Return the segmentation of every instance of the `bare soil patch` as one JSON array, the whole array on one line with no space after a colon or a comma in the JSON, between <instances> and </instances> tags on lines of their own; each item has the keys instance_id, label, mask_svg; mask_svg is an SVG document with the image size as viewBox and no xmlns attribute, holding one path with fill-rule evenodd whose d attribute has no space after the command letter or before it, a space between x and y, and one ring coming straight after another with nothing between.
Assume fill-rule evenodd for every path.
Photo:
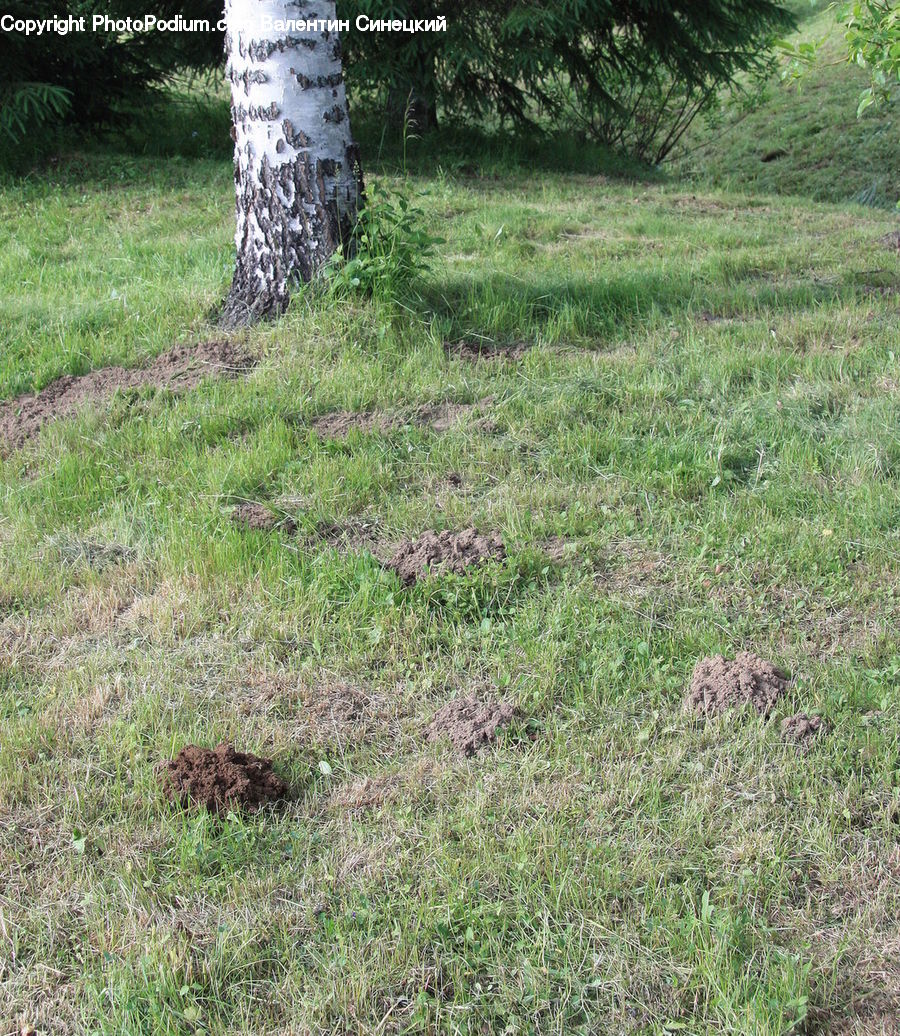
<instances>
[{"instance_id":1,"label":"bare soil patch","mask_svg":"<svg viewBox=\"0 0 900 1036\"><path fill-rule=\"evenodd\" d=\"M306 549L314 551L323 544L341 553L367 551L385 568L396 573L404 586L410 586L428 574L452 573L461 574L471 567L490 560L504 560L507 555L501 536L497 533L483 534L472 526L461 531L427 531L417 538L398 540L384 537L380 532L377 519L351 519L344 523L324 521L318 523L313 533L304 536L299 540ZM269 532L281 529L290 535L298 533L297 523L289 517L276 515L263 504L247 503L236 507L232 513L232 520L244 528ZM461 479L457 476L450 484L456 486Z\"/></svg>"},{"instance_id":2,"label":"bare soil patch","mask_svg":"<svg viewBox=\"0 0 900 1036\"><path fill-rule=\"evenodd\" d=\"M478 404L444 403L424 405L416 410L411 423L421 427L429 427L436 432L443 432L447 431L477 409Z\"/></svg>"},{"instance_id":3,"label":"bare soil patch","mask_svg":"<svg viewBox=\"0 0 900 1036\"><path fill-rule=\"evenodd\" d=\"M681 210L690 210L702 215L717 215L723 212L734 212L734 206L725 201L691 194L692 195L672 195L666 202ZM769 211L761 208L753 211L760 212ZM641 199L635 198L634 203L639 204Z\"/></svg>"},{"instance_id":4,"label":"bare soil patch","mask_svg":"<svg viewBox=\"0 0 900 1036\"><path fill-rule=\"evenodd\" d=\"M552 563L561 565L578 560L579 554L579 543L568 540L563 537L556 536L545 540L540 547Z\"/></svg>"},{"instance_id":5,"label":"bare soil patch","mask_svg":"<svg viewBox=\"0 0 900 1036\"><path fill-rule=\"evenodd\" d=\"M398 800L408 802L423 795L430 794L440 775L441 769L430 760L422 758L410 761L396 772L362 776L337 788L328 801L329 806L339 810L357 813L372 809L380 809Z\"/></svg>"},{"instance_id":6,"label":"bare soil patch","mask_svg":"<svg viewBox=\"0 0 900 1036\"><path fill-rule=\"evenodd\" d=\"M471 756L495 740L500 730L509 724L516 715L516 708L511 702L480 698L475 694L451 700L437 712L427 730L428 740L433 742L448 739L456 751L466 756Z\"/></svg>"},{"instance_id":7,"label":"bare soil patch","mask_svg":"<svg viewBox=\"0 0 900 1036\"><path fill-rule=\"evenodd\" d=\"M357 518L344 523L330 522L318 522L313 536L307 537L306 542L307 546L312 548L321 543L340 551L360 551L367 550L375 557L382 561L390 552L390 548L385 545L378 532L379 526L378 520Z\"/></svg>"},{"instance_id":8,"label":"bare soil patch","mask_svg":"<svg viewBox=\"0 0 900 1036\"><path fill-rule=\"evenodd\" d=\"M389 696L349 680L323 675L310 682L297 673L286 671L270 671L252 674L233 688L227 695L246 734L260 740L321 747L342 752L350 747L377 741L387 744L398 740L401 732L400 721L405 712L401 689Z\"/></svg>"},{"instance_id":9,"label":"bare soil patch","mask_svg":"<svg viewBox=\"0 0 900 1036\"><path fill-rule=\"evenodd\" d=\"M764 715L769 715L786 690L789 682L789 676L773 664L748 651L738 653L733 661L719 655L703 659L695 666L688 694L689 704L699 713L716 714L749 705Z\"/></svg>"},{"instance_id":10,"label":"bare soil patch","mask_svg":"<svg viewBox=\"0 0 900 1036\"><path fill-rule=\"evenodd\" d=\"M432 480L427 487L433 493L436 506L442 511L452 499L466 494L471 491L464 476L458 472L450 472Z\"/></svg>"},{"instance_id":11,"label":"bare soil patch","mask_svg":"<svg viewBox=\"0 0 900 1036\"><path fill-rule=\"evenodd\" d=\"M506 551L500 534L481 535L475 527L470 527L460 532L445 531L440 532L428 531L415 540L404 540L398 546L386 567L396 572L404 586L409 586L427 574L440 571L460 574L470 567L492 559L505 560Z\"/></svg>"},{"instance_id":12,"label":"bare soil patch","mask_svg":"<svg viewBox=\"0 0 900 1036\"><path fill-rule=\"evenodd\" d=\"M476 362L484 360L498 360L515 361L521 359L528 352L531 347L529 343L522 341L517 341L509 343L496 343L478 339L466 339L455 342L444 342L444 348L448 355L471 362Z\"/></svg>"},{"instance_id":13,"label":"bare soil patch","mask_svg":"<svg viewBox=\"0 0 900 1036\"><path fill-rule=\"evenodd\" d=\"M900 888L900 849L863 834L839 867L822 876L815 864L809 866L809 879L794 908L777 910L774 921L803 938L813 965L813 974L819 977L811 988L810 1009L804 1033L816 1036L900 1036L900 940L897 933L897 899ZM878 814L894 805L889 791L878 796Z\"/></svg>"},{"instance_id":14,"label":"bare soil patch","mask_svg":"<svg viewBox=\"0 0 900 1036\"><path fill-rule=\"evenodd\" d=\"M391 415L375 412L334 411L324 414L312 421L311 427L321 438L345 438L352 429L363 433L374 432L386 433L396 427L396 421Z\"/></svg>"},{"instance_id":15,"label":"bare soil patch","mask_svg":"<svg viewBox=\"0 0 900 1036\"><path fill-rule=\"evenodd\" d=\"M363 688L350 683L328 682L309 689L305 689L301 697L306 715L314 726L326 732L344 732L348 730L360 730L369 728L376 719L384 719L384 703Z\"/></svg>"},{"instance_id":16,"label":"bare soil patch","mask_svg":"<svg viewBox=\"0 0 900 1036\"><path fill-rule=\"evenodd\" d=\"M623 539L612 542L596 558L596 582L605 592L618 594L633 600L650 598L664 593L669 600L675 595L678 574L671 559L636 539Z\"/></svg>"},{"instance_id":17,"label":"bare soil patch","mask_svg":"<svg viewBox=\"0 0 900 1036\"><path fill-rule=\"evenodd\" d=\"M285 797L286 784L273 772L271 760L236 751L232 745L222 742L214 750L189 744L173 759L160 768L160 778L169 797L186 805L193 804L202 806L215 814L235 808L257 810L268 801Z\"/></svg>"},{"instance_id":18,"label":"bare soil patch","mask_svg":"<svg viewBox=\"0 0 900 1036\"><path fill-rule=\"evenodd\" d=\"M429 428L436 432L446 432L464 418L480 411L493 401L489 398L475 403L444 402L421 405L410 414L396 413L392 414L379 411L334 411L313 419L310 426L320 437L328 439L344 439L353 430L365 433L386 434L406 426ZM485 420L483 416L476 427L482 427Z\"/></svg>"},{"instance_id":19,"label":"bare soil patch","mask_svg":"<svg viewBox=\"0 0 900 1036\"><path fill-rule=\"evenodd\" d=\"M705 324L716 325L732 325L745 323L746 321L740 318L707 310L703 310L699 315L699 320Z\"/></svg>"},{"instance_id":20,"label":"bare soil patch","mask_svg":"<svg viewBox=\"0 0 900 1036\"><path fill-rule=\"evenodd\" d=\"M867 284L862 286L862 293L865 297L887 299L893 298L900 295L900 286L896 285L875 285Z\"/></svg>"},{"instance_id":21,"label":"bare soil patch","mask_svg":"<svg viewBox=\"0 0 900 1036\"><path fill-rule=\"evenodd\" d=\"M800 749L807 750L818 735L824 732L825 728L821 716L810 716L805 713L798 713L783 720L781 724L781 734L787 739L796 743Z\"/></svg>"},{"instance_id":22,"label":"bare soil patch","mask_svg":"<svg viewBox=\"0 0 900 1036\"><path fill-rule=\"evenodd\" d=\"M359 778L347 787L339 789L331 798L331 802L341 810L360 811L375 808L380 809L397 798L402 788L402 777L394 774L389 775L369 776Z\"/></svg>"},{"instance_id":23,"label":"bare soil patch","mask_svg":"<svg viewBox=\"0 0 900 1036\"><path fill-rule=\"evenodd\" d=\"M810 1026L807 1030L811 1036L900 1036L900 1017L892 1011L885 1013L878 1010L870 1010L863 1004L858 1015L847 1018L832 1018L827 1013L821 1018L814 1012L810 1012Z\"/></svg>"},{"instance_id":24,"label":"bare soil patch","mask_svg":"<svg viewBox=\"0 0 900 1036\"><path fill-rule=\"evenodd\" d=\"M297 530L297 524L292 518L275 514L264 505L254 502L247 502L236 507L232 513L232 521L236 524L249 530L262 531L272 531L276 529L280 529L292 536Z\"/></svg>"},{"instance_id":25,"label":"bare soil patch","mask_svg":"<svg viewBox=\"0 0 900 1036\"><path fill-rule=\"evenodd\" d=\"M106 399L119 390L152 387L183 391L196 387L206 376L233 377L252 369L256 360L244 347L229 341L212 341L194 345L179 345L158 357L145 367L127 368L115 366L99 369L82 376L66 375L57 379L37 393L26 394L0 404L0 445L16 448L37 434L48 422L71 415L86 404Z\"/></svg>"}]
</instances>

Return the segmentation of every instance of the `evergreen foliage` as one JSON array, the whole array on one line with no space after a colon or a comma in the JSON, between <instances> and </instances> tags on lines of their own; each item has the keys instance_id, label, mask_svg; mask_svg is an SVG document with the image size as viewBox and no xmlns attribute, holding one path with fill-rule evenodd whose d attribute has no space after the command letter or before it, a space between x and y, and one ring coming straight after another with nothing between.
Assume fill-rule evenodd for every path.
<instances>
[{"instance_id":1,"label":"evergreen foliage","mask_svg":"<svg viewBox=\"0 0 900 1036\"><path fill-rule=\"evenodd\" d=\"M494 119L519 125L540 123L542 117L579 128L588 136L655 162L664 159L692 119L712 102L722 86L733 85L741 74L767 69L773 35L793 25L791 13L774 0L560 0L546 5L527 0L461 0L449 16L446 34L351 33L344 42L350 76L364 93L382 97L395 112L404 100L426 126L434 121L436 108L448 119ZM340 13L351 20L363 13L375 18L415 19L428 16L417 0L345 0Z\"/></svg>"},{"instance_id":2,"label":"evergreen foliage","mask_svg":"<svg viewBox=\"0 0 900 1036\"><path fill-rule=\"evenodd\" d=\"M553 125L572 129L645 160L661 162L696 115L715 102L723 86L733 85L742 74L766 68L772 39L792 24L791 14L775 0L556 0L552 5L523 0L460 0L448 14L446 33L358 32L354 20L362 13L374 19L427 19L441 13L417 0L343 0L337 13L352 23L343 40L348 81L354 102L383 105L397 123L408 117L421 131L434 125L439 111L443 120L524 126ZM0 110L10 133L22 133L27 121L61 117L64 107L75 120L94 123L108 119L117 102L162 82L176 68L209 69L222 61L221 33L149 33L125 35L90 33L26 38L7 34L3 41L6 57L0 69ZM106 13L119 18L144 15L145 0L71 0L58 6L46 0L11 0L6 12L22 18ZM152 12L160 17L206 18L214 25L221 15L221 0L159 0ZM35 90L41 83L55 90Z\"/></svg>"},{"instance_id":3,"label":"evergreen foliage","mask_svg":"<svg viewBox=\"0 0 900 1036\"><path fill-rule=\"evenodd\" d=\"M123 34L87 31L62 35L52 32L29 36L12 32L0 36L0 132L8 142L21 140L32 126L66 118L84 124L100 124L111 117L118 102L132 100L142 91L160 84L177 68L212 68L222 57L222 37L215 33L176 33L158 32ZM17 19L86 18L89 24L94 14L106 14L115 19L139 18L148 13L146 0L69 0L63 4L47 0L7 0L2 13ZM151 12L162 20L181 14L186 18L201 17L216 23L221 16L220 0L193 0L188 5L174 0L156 0Z\"/></svg>"}]
</instances>

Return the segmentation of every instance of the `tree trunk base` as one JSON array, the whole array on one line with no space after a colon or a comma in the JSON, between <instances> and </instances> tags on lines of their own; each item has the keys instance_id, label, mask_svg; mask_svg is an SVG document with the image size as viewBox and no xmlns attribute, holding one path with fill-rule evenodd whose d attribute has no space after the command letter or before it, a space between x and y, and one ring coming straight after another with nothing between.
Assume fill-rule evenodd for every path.
<instances>
[{"instance_id":1,"label":"tree trunk base","mask_svg":"<svg viewBox=\"0 0 900 1036\"><path fill-rule=\"evenodd\" d=\"M229 331L247 327L261 320L278 318L288 309L289 295L285 292L267 291L261 292L236 271L230 290L223 303L218 316L218 326L224 330Z\"/></svg>"},{"instance_id":2,"label":"tree trunk base","mask_svg":"<svg viewBox=\"0 0 900 1036\"><path fill-rule=\"evenodd\" d=\"M326 26L335 20L335 0L321 0L317 9L317 31L293 33L274 26L269 35L259 36L254 13L261 6L288 15L302 5L296 0L225 0L229 77L231 81L236 209L236 266L230 290L219 315L220 327L239 328L286 312L291 291L298 283L312 281L338 249L350 254L362 188L358 149L352 138L343 80L339 34Z\"/></svg>"},{"instance_id":3,"label":"tree trunk base","mask_svg":"<svg viewBox=\"0 0 900 1036\"><path fill-rule=\"evenodd\" d=\"M357 206L365 195L357 147L351 144L340 162L323 158L313 163L305 152L274 170L265 158L258 170L238 164L235 176L239 201L238 220L242 230L233 281L218 320L223 330L244 327L263 319L280 317L287 309L292 288L299 282L311 282L339 248L348 259L355 253L355 227ZM336 170L343 171L343 205L339 205L334 180Z\"/></svg>"}]
</instances>

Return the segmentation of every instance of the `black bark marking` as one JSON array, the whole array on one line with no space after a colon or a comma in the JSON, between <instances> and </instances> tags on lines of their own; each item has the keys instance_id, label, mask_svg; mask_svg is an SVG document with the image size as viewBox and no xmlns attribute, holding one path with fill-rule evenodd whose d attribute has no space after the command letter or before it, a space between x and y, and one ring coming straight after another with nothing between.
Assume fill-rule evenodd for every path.
<instances>
[{"instance_id":1,"label":"black bark marking","mask_svg":"<svg viewBox=\"0 0 900 1036\"><path fill-rule=\"evenodd\" d=\"M282 123L282 130L288 144L295 149L308 148L311 142L309 137L299 129L295 130L291 120L285 119Z\"/></svg>"},{"instance_id":2,"label":"black bark marking","mask_svg":"<svg viewBox=\"0 0 900 1036\"><path fill-rule=\"evenodd\" d=\"M253 70L245 69L242 73L237 73L229 67L228 78L234 85L240 83L243 87L245 95L249 95L251 86L268 82L269 78L267 74L261 70Z\"/></svg>"},{"instance_id":3,"label":"black bark marking","mask_svg":"<svg viewBox=\"0 0 900 1036\"><path fill-rule=\"evenodd\" d=\"M340 105L336 105L331 108L326 110L323 114L324 121L339 124L347 117L343 107Z\"/></svg>"},{"instance_id":4,"label":"black bark marking","mask_svg":"<svg viewBox=\"0 0 900 1036\"><path fill-rule=\"evenodd\" d=\"M276 50L280 52L301 48L314 51L318 42L314 39L303 37L289 37L275 40L257 40L251 41L245 46L241 40L239 47L239 51L242 57L248 57L251 61L262 62L266 61Z\"/></svg>"},{"instance_id":5,"label":"black bark marking","mask_svg":"<svg viewBox=\"0 0 900 1036\"><path fill-rule=\"evenodd\" d=\"M256 121L273 121L277 120L280 114L280 110L274 101L267 106L251 105L247 107L242 104L237 106L232 107L233 118L235 122Z\"/></svg>"},{"instance_id":6,"label":"black bark marking","mask_svg":"<svg viewBox=\"0 0 900 1036\"><path fill-rule=\"evenodd\" d=\"M227 327L242 326L262 317L280 314L287 308L291 287L295 280L310 281L324 262L342 245L352 255L356 207L355 191L347 190L341 206L335 175L341 171L341 164L329 159L314 160L309 152L300 151L295 159L273 168L265 156L258 175L254 176L249 154L238 153L236 160L237 206L243 229L232 286L221 316L221 323ZM353 158L359 178L357 151L354 145L346 151L349 159ZM262 242L253 232L255 226L260 229Z\"/></svg>"},{"instance_id":7,"label":"black bark marking","mask_svg":"<svg viewBox=\"0 0 900 1036\"><path fill-rule=\"evenodd\" d=\"M337 87L343 82L343 77L341 72L334 73L329 75L320 75L314 78L310 77L291 68L290 73L295 76L298 82L304 90L315 88Z\"/></svg>"}]
</instances>

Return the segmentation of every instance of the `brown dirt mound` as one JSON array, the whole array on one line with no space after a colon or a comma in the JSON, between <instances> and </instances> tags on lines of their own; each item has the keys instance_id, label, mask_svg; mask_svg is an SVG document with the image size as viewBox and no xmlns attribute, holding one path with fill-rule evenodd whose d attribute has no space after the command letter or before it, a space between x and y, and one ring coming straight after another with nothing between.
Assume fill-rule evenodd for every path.
<instances>
[{"instance_id":1,"label":"brown dirt mound","mask_svg":"<svg viewBox=\"0 0 900 1036\"><path fill-rule=\"evenodd\" d=\"M799 747L803 749L810 747L811 743L820 733L824 732L824 726L821 716L810 716L804 713L798 713L783 720L781 724L781 733L787 739L797 742Z\"/></svg>"},{"instance_id":2,"label":"brown dirt mound","mask_svg":"<svg viewBox=\"0 0 900 1036\"><path fill-rule=\"evenodd\" d=\"M475 405L446 402L442 403L422 406L417 409L410 423L414 424L420 427L429 427L436 432L446 432L475 410Z\"/></svg>"},{"instance_id":3,"label":"brown dirt mound","mask_svg":"<svg viewBox=\"0 0 900 1036\"><path fill-rule=\"evenodd\" d=\"M579 544L568 540L563 537L551 537L543 542L541 549L554 564L563 564L577 559L579 552Z\"/></svg>"},{"instance_id":4,"label":"brown dirt mound","mask_svg":"<svg viewBox=\"0 0 900 1036\"><path fill-rule=\"evenodd\" d=\"M329 522L318 522L314 536L306 537L306 545L311 549L316 549L321 542L338 551L360 551L367 550L382 561L388 552L378 533L378 523L372 519L352 518L343 523Z\"/></svg>"},{"instance_id":5,"label":"brown dirt mound","mask_svg":"<svg viewBox=\"0 0 900 1036\"><path fill-rule=\"evenodd\" d=\"M500 344L479 340L464 340L456 342L446 342L444 347L448 355L471 362L498 359L513 361L520 359L528 352L531 347L529 343L522 341Z\"/></svg>"},{"instance_id":6,"label":"brown dirt mound","mask_svg":"<svg viewBox=\"0 0 900 1036\"><path fill-rule=\"evenodd\" d=\"M330 439L346 438L351 430L367 433L387 434L408 425L431 429L436 432L445 432L477 409L486 407L493 400L488 398L476 404L443 402L419 406L412 414L393 414L376 411L353 412L349 411L336 411L324 414L313 420L310 426L320 437Z\"/></svg>"},{"instance_id":7,"label":"brown dirt mound","mask_svg":"<svg viewBox=\"0 0 900 1036\"><path fill-rule=\"evenodd\" d=\"M0 404L0 444L18 448L50 421L71 415L85 404L112 396L118 390L145 387L169 388L178 391L194 388L207 376L234 376L250 369L256 361L244 348L229 341L212 341L194 345L179 345L140 368L106 367L82 376L66 375L57 379L37 393L26 394Z\"/></svg>"},{"instance_id":8,"label":"brown dirt mound","mask_svg":"<svg viewBox=\"0 0 900 1036\"><path fill-rule=\"evenodd\" d=\"M900 254L900 230L896 230L887 234L878 240L879 242L887 248L896 251Z\"/></svg>"},{"instance_id":9,"label":"brown dirt mound","mask_svg":"<svg viewBox=\"0 0 900 1036\"><path fill-rule=\"evenodd\" d=\"M292 519L285 516L280 517L261 504L253 502L248 502L235 507L232 513L232 519L234 523L250 530L259 531L271 531L277 529L281 529L289 534L297 532L297 523Z\"/></svg>"},{"instance_id":10,"label":"brown dirt mound","mask_svg":"<svg viewBox=\"0 0 900 1036\"><path fill-rule=\"evenodd\" d=\"M396 425L396 421L388 415L376 412L365 412L335 411L320 416L312 421L311 426L314 431L323 438L345 438L352 429L365 433L374 431L384 433L391 431Z\"/></svg>"},{"instance_id":11,"label":"brown dirt mound","mask_svg":"<svg viewBox=\"0 0 900 1036\"><path fill-rule=\"evenodd\" d=\"M428 741L449 739L455 750L466 756L471 756L495 739L502 728L509 724L516 714L516 709L511 703L481 700L474 695L453 699L437 712L427 730Z\"/></svg>"},{"instance_id":12,"label":"brown dirt mound","mask_svg":"<svg viewBox=\"0 0 900 1036\"><path fill-rule=\"evenodd\" d=\"M440 532L428 531L415 540L405 540L400 543L395 553L387 563L387 567L397 573L403 585L410 586L429 572L446 571L460 574L469 567L491 559L504 560L507 555L500 534L482 535L473 526L460 532L444 531Z\"/></svg>"},{"instance_id":13,"label":"brown dirt mound","mask_svg":"<svg viewBox=\"0 0 900 1036\"><path fill-rule=\"evenodd\" d=\"M269 800L281 798L286 794L286 784L273 772L271 760L260 758L248 753L237 752L232 745L223 742L213 750L192 745L187 746L172 760L162 766L160 776L168 795L185 805L192 803L204 806L211 812L218 813L237 808L256 810Z\"/></svg>"},{"instance_id":14,"label":"brown dirt mound","mask_svg":"<svg viewBox=\"0 0 900 1036\"><path fill-rule=\"evenodd\" d=\"M764 715L768 715L786 690L788 683L788 675L771 663L750 652L740 652L732 662L720 655L703 659L695 667L689 689L689 702L698 712L715 714L746 705L750 705Z\"/></svg>"}]
</instances>

